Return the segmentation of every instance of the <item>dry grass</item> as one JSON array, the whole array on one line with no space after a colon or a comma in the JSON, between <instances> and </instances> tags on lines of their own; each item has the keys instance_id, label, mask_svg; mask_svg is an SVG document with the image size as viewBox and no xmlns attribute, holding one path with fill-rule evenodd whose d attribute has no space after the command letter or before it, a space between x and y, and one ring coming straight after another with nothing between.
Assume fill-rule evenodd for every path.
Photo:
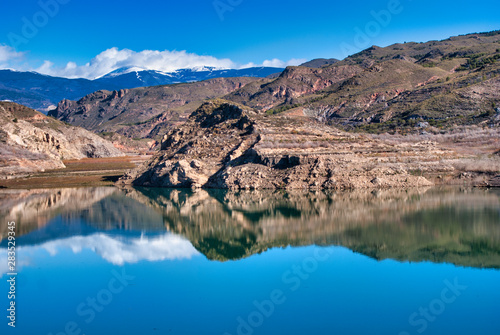
<instances>
[{"instance_id":1,"label":"dry grass","mask_svg":"<svg viewBox=\"0 0 500 335\"><path fill-rule=\"evenodd\" d=\"M79 160L69 160L63 161L67 168L63 170L66 172L81 171L85 171L89 172L94 171L121 170L132 169L137 165L132 162L132 157L115 157L111 158L99 158L97 159L87 158ZM58 172L61 170L54 170L52 171L47 171L46 173Z\"/></svg>"},{"instance_id":2,"label":"dry grass","mask_svg":"<svg viewBox=\"0 0 500 335\"><path fill-rule=\"evenodd\" d=\"M476 126L469 126L455 129L451 131L441 132L436 129L430 129L431 132L424 134L402 135L397 134L393 135L387 134L371 135L372 138L384 141L390 144L409 143L413 143L429 141L438 143L441 145L454 150L459 153L475 155L493 154L500 149L500 128L484 128Z\"/></svg>"},{"instance_id":3,"label":"dry grass","mask_svg":"<svg viewBox=\"0 0 500 335\"><path fill-rule=\"evenodd\" d=\"M323 148L327 148L331 147L331 143L324 141L306 141L302 142L290 141L285 141L281 142L277 141L264 141L260 143L255 147L262 149L302 149Z\"/></svg>"},{"instance_id":4,"label":"dry grass","mask_svg":"<svg viewBox=\"0 0 500 335\"><path fill-rule=\"evenodd\" d=\"M486 157L482 156L474 159L462 159L458 161L450 161L452 166L459 171L486 173L500 173L500 157Z\"/></svg>"},{"instance_id":5,"label":"dry grass","mask_svg":"<svg viewBox=\"0 0 500 335\"><path fill-rule=\"evenodd\" d=\"M20 178L8 180L0 180L0 188L21 189L55 188L66 187L83 187L112 186L122 174L97 174L95 175L79 175L63 176L63 175L48 177L42 177L38 176L36 177Z\"/></svg>"}]
</instances>

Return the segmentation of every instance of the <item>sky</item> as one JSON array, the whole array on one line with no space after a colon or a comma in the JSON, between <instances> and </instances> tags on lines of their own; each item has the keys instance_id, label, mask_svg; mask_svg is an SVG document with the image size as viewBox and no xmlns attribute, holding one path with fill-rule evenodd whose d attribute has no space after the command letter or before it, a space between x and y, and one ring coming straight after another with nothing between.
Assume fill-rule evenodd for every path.
<instances>
[{"instance_id":1,"label":"sky","mask_svg":"<svg viewBox=\"0 0 500 335\"><path fill-rule=\"evenodd\" d=\"M71 78L81 77L91 79L101 76L121 67L132 66L168 72L176 69L209 66L224 68L241 68L255 66L270 66L281 67L298 64L314 58L343 58L373 45L384 46L400 42L437 40L456 35L500 29L500 1L488 0L475 3L468 1L389 0L375 1L344 1L320 0L307 2L295 0L185 0L179 1L163 0L121 1L73 0L0 0L0 69L31 70L46 74Z\"/></svg>"}]
</instances>

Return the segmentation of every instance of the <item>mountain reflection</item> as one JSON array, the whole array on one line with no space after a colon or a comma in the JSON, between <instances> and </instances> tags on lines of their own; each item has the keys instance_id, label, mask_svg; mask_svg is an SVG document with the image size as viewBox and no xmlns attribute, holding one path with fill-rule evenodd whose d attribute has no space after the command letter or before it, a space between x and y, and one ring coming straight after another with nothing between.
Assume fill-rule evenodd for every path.
<instances>
[{"instance_id":1,"label":"mountain reflection","mask_svg":"<svg viewBox=\"0 0 500 335\"><path fill-rule=\"evenodd\" d=\"M94 247L108 261L117 264L135 260L131 255L144 255L140 259L151 260L170 259L177 249L180 255L194 255L187 246L180 242L186 239L207 258L221 261L239 259L276 247L317 245L326 246L343 246L376 259L392 259L404 261L420 261L447 262L463 266L500 268L500 192L495 190L448 188L340 192L256 191L233 192L217 190L201 190L88 188L76 189L0 192L0 231L3 239L7 236L7 220L17 220L21 245L64 246L74 248ZM159 234L140 241L130 231ZM161 243L155 245L154 238L161 239ZM5 247L5 240L0 244Z\"/></svg>"}]
</instances>

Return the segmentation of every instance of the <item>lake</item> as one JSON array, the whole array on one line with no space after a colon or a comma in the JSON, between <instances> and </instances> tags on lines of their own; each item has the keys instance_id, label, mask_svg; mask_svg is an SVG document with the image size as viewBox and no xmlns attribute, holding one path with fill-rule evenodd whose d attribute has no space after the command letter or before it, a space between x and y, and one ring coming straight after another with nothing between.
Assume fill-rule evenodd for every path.
<instances>
[{"instance_id":1,"label":"lake","mask_svg":"<svg viewBox=\"0 0 500 335\"><path fill-rule=\"evenodd\" d=\"M232 192L217 190L182 190L135 188L121 189L111 187L31 190L0 190L0 259L1 333L34 335L169 334L249 335L254 334L500 334L500 189L443 188L338 192L262 191ZM16 221L15 329L8 325L10 279L7 261L9 224Z\"/></svg>"}]
</instances>

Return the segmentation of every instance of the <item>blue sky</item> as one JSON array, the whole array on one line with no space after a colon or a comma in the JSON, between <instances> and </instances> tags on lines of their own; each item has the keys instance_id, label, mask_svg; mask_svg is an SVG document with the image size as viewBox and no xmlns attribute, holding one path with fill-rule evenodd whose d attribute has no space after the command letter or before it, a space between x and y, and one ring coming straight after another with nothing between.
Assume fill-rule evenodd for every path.
<instances>
[{"instance_id":1,"label":"blue sky","mask_svg":"<svg viewBox=\"0 0 500 335\"><path fill-rule=\"evenodd\" d=\"M475 4L468 1L385 0L381 1L319 1L212 0L186 0L182 1L156 0L129 1L63 0L20 0L16 1L3 1L0 17L0 68L33 69L55 75L93 77L122 65L135 65L163 70L204 64L225 67L237 67L262 64L281 66L320 57L344 58L349 51L358 51L372 45L385 46L397 42L442 39L452 35L500 29L500 5L498 0L487 0ZM390 13L390 17L382 15L383 21L377 21L372 13ZM140 53L144 50L168 51L165 53ZM24 28L31 23L37 31ZM170 51L186 51L190 56L178 53ZM111 61L112 56L120 58L119 62ZM359 32L368 34L360 39ZM112 48L112 52L102 53Z\"/></svg>"}]
</instances>

